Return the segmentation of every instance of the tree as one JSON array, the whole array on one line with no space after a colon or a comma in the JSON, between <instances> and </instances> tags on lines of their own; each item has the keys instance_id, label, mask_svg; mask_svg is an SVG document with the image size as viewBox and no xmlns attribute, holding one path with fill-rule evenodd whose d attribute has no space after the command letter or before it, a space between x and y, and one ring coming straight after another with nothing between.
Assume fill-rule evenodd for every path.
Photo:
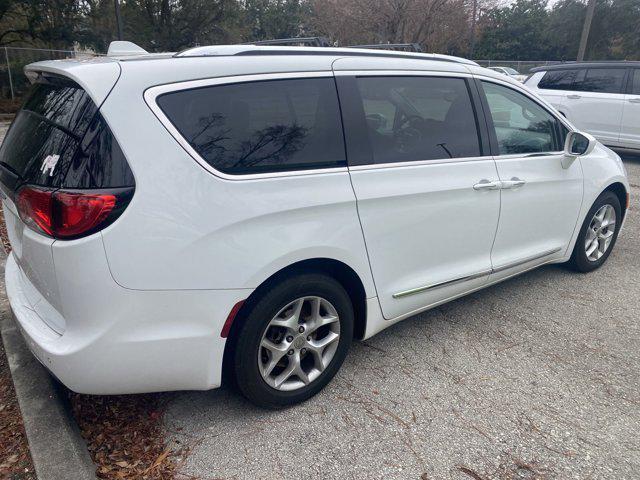
<instances>
[{"instance_id":1,"label":"tree","mask_svg":"<svg viewBox=\"0 0 640 480\"><path fill-rule=\"evenodd\" d=\"M548 58L549 52L549 45L546 40L545 29L548 19L547 0L518 0L507 7L499 7L485 12L479 21L479 40L477 46L477 58L507 59L514 60L540 60Z\"/></svg>"}]
</instances>

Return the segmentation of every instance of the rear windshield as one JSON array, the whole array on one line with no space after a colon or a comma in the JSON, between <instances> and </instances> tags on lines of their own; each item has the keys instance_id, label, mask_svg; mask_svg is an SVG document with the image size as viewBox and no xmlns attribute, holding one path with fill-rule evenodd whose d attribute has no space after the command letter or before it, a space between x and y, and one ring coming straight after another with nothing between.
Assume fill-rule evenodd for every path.
<instances>
[{"instance_id":1,"label":"rear windshield","mask_svg":"<svg viewBox=\"0 0 640 480\"><path fill-rule=\"evenodd\" d=\"M18 113L0 149L0 165L11 175L1 175L3 182L15 188L25 183L54 188L93 188L133 186L133 176L118 145L92 99L78 84L62 77L42 77L32 88L23 107ZM13 181L7 181L8 176L12 177Z\"/></svg>"}]
</instances>

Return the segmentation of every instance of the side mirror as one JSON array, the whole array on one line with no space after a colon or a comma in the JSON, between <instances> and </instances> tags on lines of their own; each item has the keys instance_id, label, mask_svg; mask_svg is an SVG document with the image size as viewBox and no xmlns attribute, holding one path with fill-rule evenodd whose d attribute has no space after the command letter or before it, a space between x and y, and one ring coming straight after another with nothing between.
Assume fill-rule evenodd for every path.
<instances>
[{"instance_id":1,"label":"side mirror","mask_svg":"<svg viewBox=\"0 0 640 480\"><path fill-rule=\"evenodd\" d=\"M569 167L577 157L587 155L593 151L596 145L596 140L592 135L585 133L573 131L567 135L564 148L564 156L562 161L562 165L565 169Z\"/></svg>"}]
</instances>

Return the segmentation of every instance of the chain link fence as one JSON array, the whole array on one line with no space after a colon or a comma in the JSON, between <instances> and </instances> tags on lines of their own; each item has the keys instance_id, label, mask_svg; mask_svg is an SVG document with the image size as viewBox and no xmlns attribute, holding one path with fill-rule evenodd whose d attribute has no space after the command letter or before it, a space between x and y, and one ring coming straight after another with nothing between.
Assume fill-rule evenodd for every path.
<instances>
[{"instance_id":1,"label":"chain link fence","mask_svg":"<svg viewBox=\"0 0 640 480\"><path fill-rule=\"evenodd\" d=\"M0 114L5 113L14 113L21 103L23 96L28 89L29 83L24 73L24 67L29 64L37 61L63 59L89 56L94 54L85 52L70 50L64 50L44 49L21 47L0 47Z\"/></svg>"}]
</instances>

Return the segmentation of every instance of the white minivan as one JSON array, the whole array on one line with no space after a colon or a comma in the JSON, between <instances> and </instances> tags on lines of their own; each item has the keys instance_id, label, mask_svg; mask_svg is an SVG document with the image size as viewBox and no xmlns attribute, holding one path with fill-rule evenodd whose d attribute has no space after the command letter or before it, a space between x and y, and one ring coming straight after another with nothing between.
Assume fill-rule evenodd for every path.
<instances>
[{"instance_id":1,"label":"white minivan","mask_svg":"<svg viewBox=\"0 0 640 480\"><path fill-rule=\"evenodd\" d=\"M600 267L612 251L628 205L629 184L620 157L574 126L553 108L515 80L455 57L358 49L234 46L199 47L174 54L150 55L135 46L116 44L108 58L38 62L25 69L34 86L0 148L0 186L12 252L6 263L6 289L18 325L33 354L63 383L78 393L105 394L216 388L225 374L254 403L275 408L305 400L325 386L340 368L353 339L367 338L402 319L546 263L567 263L583 273Z\"/></svg>"},{"instance_id":2,"label":"white minivan","mask_svg":"<svg viewBox=\"0 0 640 480\"><path fill-rule=\"evenodd\" d=\"M617 61L619 62L597 62L569 63L552 66L539 67L531 70L532 74L524 84L545 99L580 129L593 135L605 145L627 149L640 150L640 62Z\"/></svg>"}]
</instances>

